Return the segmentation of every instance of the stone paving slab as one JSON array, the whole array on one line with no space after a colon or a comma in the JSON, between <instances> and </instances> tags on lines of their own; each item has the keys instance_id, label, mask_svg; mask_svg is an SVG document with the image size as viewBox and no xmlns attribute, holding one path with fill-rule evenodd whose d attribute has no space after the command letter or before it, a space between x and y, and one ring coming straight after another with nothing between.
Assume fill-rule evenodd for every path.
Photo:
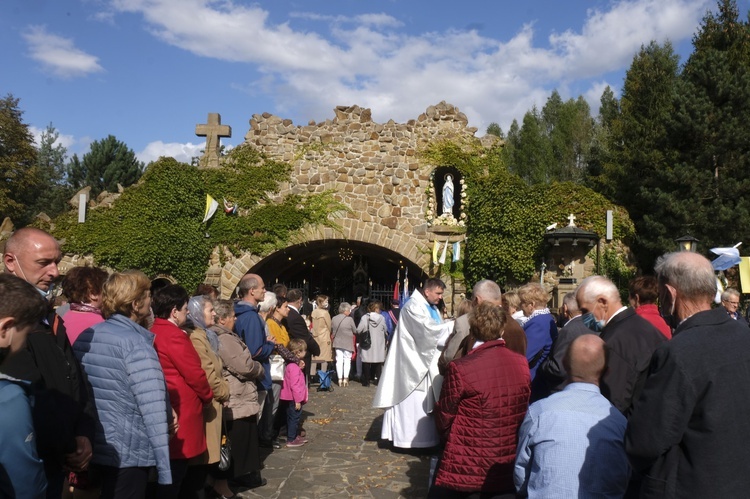
<instances>
[{"instance_id":1,"label":"stone paving slab","mask_svg":"<svg viewBox=\"0 0 750 499\"><path fill-rule=\"evenodd\" d=\"M303 407L308 443L301 447L288 449L282 445L281 449L274 450L265 457L262 474L269 482L265 487L239 492L238 498L315 498L340 497L389 499L400 498L421 498L427 495L430 456L395 451L379 442L383 410L370 408L376 387L363 387L356 382L347 387L334 386L334 392L317 392L314 385L310 390L310 402Z\"/></svg>"}]
</instances>

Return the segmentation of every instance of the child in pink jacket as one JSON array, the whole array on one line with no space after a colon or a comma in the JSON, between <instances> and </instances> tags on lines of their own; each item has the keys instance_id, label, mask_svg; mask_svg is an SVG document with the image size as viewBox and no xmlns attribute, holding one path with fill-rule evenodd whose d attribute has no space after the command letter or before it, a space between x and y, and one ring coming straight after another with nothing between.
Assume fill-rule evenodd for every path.
<instances>
[{"instance_id":1,"label":"child in pink jacket","mask_svg":"<svg viewBox=\"0 0 750 499\"><path fill-rule=\"evenodd\" d=\"M288 362L285 369L283 385L280 395L280 400L284 401L288 401L287 410L287 447L299 447L305 444L309 440L297 435L302 409L302 405L308 401L308 393L307 384L303 373L298 364ZM302 359L305 357L307 350L305 341L300 339L291 339L289 345L289 350L299 358Z\"/></svg>"}]
</instances>

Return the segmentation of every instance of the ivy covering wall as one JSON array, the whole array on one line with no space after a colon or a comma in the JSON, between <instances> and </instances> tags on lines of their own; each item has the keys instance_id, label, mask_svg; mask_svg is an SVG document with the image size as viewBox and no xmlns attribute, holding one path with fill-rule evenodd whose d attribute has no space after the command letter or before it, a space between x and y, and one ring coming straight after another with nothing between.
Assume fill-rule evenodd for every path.
<instances>
[{"instance_id":1,"label":"ivy covering wall","mask_svg":"<svg viewBox=\"0 0 750 499\"><path fill-rule=\"evenodd\" d=\"M328 216L346 208L334 200L331 192L304 196L289 196L280 203L270 203L269 195L278 192L279 183L290 179L290 164L268 160L252 147L240 146L230 152L223 166L217 169L201 169L163 157L148 167L140 182L124 191L112 208L89 209L86 224L77 224L77 213L67 213L55 219L53 236L64 240L63 251L69 253L92 254L97 264L119 270L138 268L151 276L170 275L190 290L204 280L211 252L218 245L237 255L244 251L264 255L285 246L294 232L308 225L337 226ZM202 223L208 193L221 204L210 222ZM237 214L227 215L222 208L222 197L238 205Z\"/></svg>"},{"instance_id":2,"label":"ivy covering wall","mask_svg":"<svg viewBox=\"0 0 750 499\"><path fill-rule=\"evenodd\" d=\"M492 279L504 286L527 282L541 262L544 246L545 227L557 221L559 228L568 224L568 215L572 213L577 217L575 222L578 227L604 236L606 228L606 210L614 210L614 240L629 241L634 235L634 226L626 211L591 189L569 182L530 186L519 177L509 172L503 163L500 145L486 151L477 143L445 141L432 143L424 152L425 160L433 165L453 165L465 175L469 198L473 201L468 207L467 238L463 269L468 288L481 279ZM616 258L626 267L623 255L607 253L609 258Z\"/></svg>"}]
</instances>

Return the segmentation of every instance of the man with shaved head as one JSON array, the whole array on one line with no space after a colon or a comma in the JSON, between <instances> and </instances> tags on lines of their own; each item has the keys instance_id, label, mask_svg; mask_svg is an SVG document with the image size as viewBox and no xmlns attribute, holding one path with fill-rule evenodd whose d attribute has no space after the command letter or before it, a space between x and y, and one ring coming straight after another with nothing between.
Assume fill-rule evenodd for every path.
<instances>
[{"instance_id":1,"label":"man with shaved head","mask_svg":"<svg viewBox=\"0 0 750 499\"><path fill-rule=\"evenodd\" d=\"M85 376L73 352L61 319L51 311L51 304L48 317L27 336L27 347L2 365L2 372L15 378L31 382L35 399L33 414L39 457L43 459L48 483L47 496L59 498L62 493L64 477L63 467L77 471L86 470L92 455L92 442L96 421L96 411L89 397ZM51 289L55 280L59 275L58 264L61 258L59 243L50 234L35 228L23 228L16 231L7 241L3 258L6 273L11 273L33 285L40 294L49 302Z\"/></svg>"},{"instance_id":2,"label":"man with shaved head","mask_svg":"<svg viewBox=\"0 0 750 499\"><path fill-rule=\"evenodd\" d=\"M634 470L642 475L641 497L746 497L750 482L746 467L750 459L750 376L750 333L746 325L732 319L723 307L711 308L717 287L715 275L710 262L702 256L691 252L666 254L658 260L655 269L658 278L659 300L662 312L675 327L673 339L659 346L654 353L647 382L630 418L625 443Z\"/></svg>"},{"instance_id":3,"label":"man with shaved head","mask_svg":"<svg viewBox=\"0 0 750 499\"><path fill-rule=\"evenodd\" d=\"M257 274L247 273L241 279L238 286L239 301L235 305L234 309L236 317L235 331L243 340L247 346L253 359L262 364L265 372L264 377L256 381L259 402L262 408L259 415L258 428L260 445L264 447L269 447L273 446L274 434L272 417L273 395L270 362L270 357L275 348L275 344L266 333L266 324L259 314L259 304L264 300L266 291L263 279ZM254 476L252 482L246 485L256 485L262 481L259 477ZM276 443L277 449L281 446Z\"/></svg>"},{"instance_id":4,"label":"man with shaved head","mask_svg":"<svg viewBox=\"0 0 750 499\"><path fill-rule=\"evenodd\" d=\"M612 281L602 276L591 276L583 280L576 293L576 297L582 316L582 321L594 332L598 332L607 345L610 353L609 367L602 380L601 393L626 416L631 412L633 402L639 395L645 381L651 356L656 347L667 339L648 321L637 315L635 311L622 305L619 291Z\"/></svg>"},{"instance_id":5,"label":"man with shaved head","mask_svg":"<svg viewBox=\"0 0 750 499\"><path fill-rule=\"evenodd\" d=\"M531 405L521 426L514 475L515 486L520 497L622 497L626 491L629 475L629 468L623 442L627 420L600 392L599 385L607 364L607 347L604 341L594 334L584 334L573 340L568 347L564 362L569 382L563 390Z\"/></svg>"}]
</instances>

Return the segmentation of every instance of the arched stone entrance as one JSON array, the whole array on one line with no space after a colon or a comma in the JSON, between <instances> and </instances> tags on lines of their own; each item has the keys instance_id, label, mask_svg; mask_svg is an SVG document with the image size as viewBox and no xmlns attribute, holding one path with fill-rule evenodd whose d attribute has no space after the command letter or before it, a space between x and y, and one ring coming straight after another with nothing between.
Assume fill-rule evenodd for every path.
<instances>
[{"instance_id":1,"label":"arched stone entrance","mask_svg":"<svg viewBox=\"0 0 750 499\"><path fill-rule=\"evenodd\" d=\"M401 278L408 267L410 288L418 286L426 276L424 269L428 269L430 256L428 247L419 239L382 225L377 225L350 218L337 220L340 226L339 231L331 228L312 227L300 232L290 246L263 257L247 254L227 262L219 269L218 264L213 266L218 279L213 284L220 285L221 296L231 296L241 277L249 271L260 274L270 285L277 281L295 285L304 283L312 294L315 290L312 286L319 286L324 293L345 292L357 293L352 283L351 290L343 285L348 281L345 275L340 276L340 280L336 285L324 276L321 269L333 269L337 272L347 272L350 266L337 264L351 253L352 261L368 262L366 283L372 278L374 286L394 286L398 269L402 266ZM346 295L346 299L352 299L358 295Z\"/></svg>"},{"instance_id":2,"label":"arched stone entrance","mask_svg":"<svg viewBox=\"0 0 750 499\"><path fill-rule=\"evenodd\" d=\"M423 280L425 276L420 266L394 251L369 243L339 239L326 239L295 245L274 253L255 264L250 270L262 276L267 283L267 287L276 282L280 282L292 287L299 287L305 289L310 297L321 293L330 296L335 304L341 301L354 301L357 296L366 296L379 299L388 305L392 296L394 283L399 275L403 278L408 270L411 287Z\"/></svg>"}]
</instances>

